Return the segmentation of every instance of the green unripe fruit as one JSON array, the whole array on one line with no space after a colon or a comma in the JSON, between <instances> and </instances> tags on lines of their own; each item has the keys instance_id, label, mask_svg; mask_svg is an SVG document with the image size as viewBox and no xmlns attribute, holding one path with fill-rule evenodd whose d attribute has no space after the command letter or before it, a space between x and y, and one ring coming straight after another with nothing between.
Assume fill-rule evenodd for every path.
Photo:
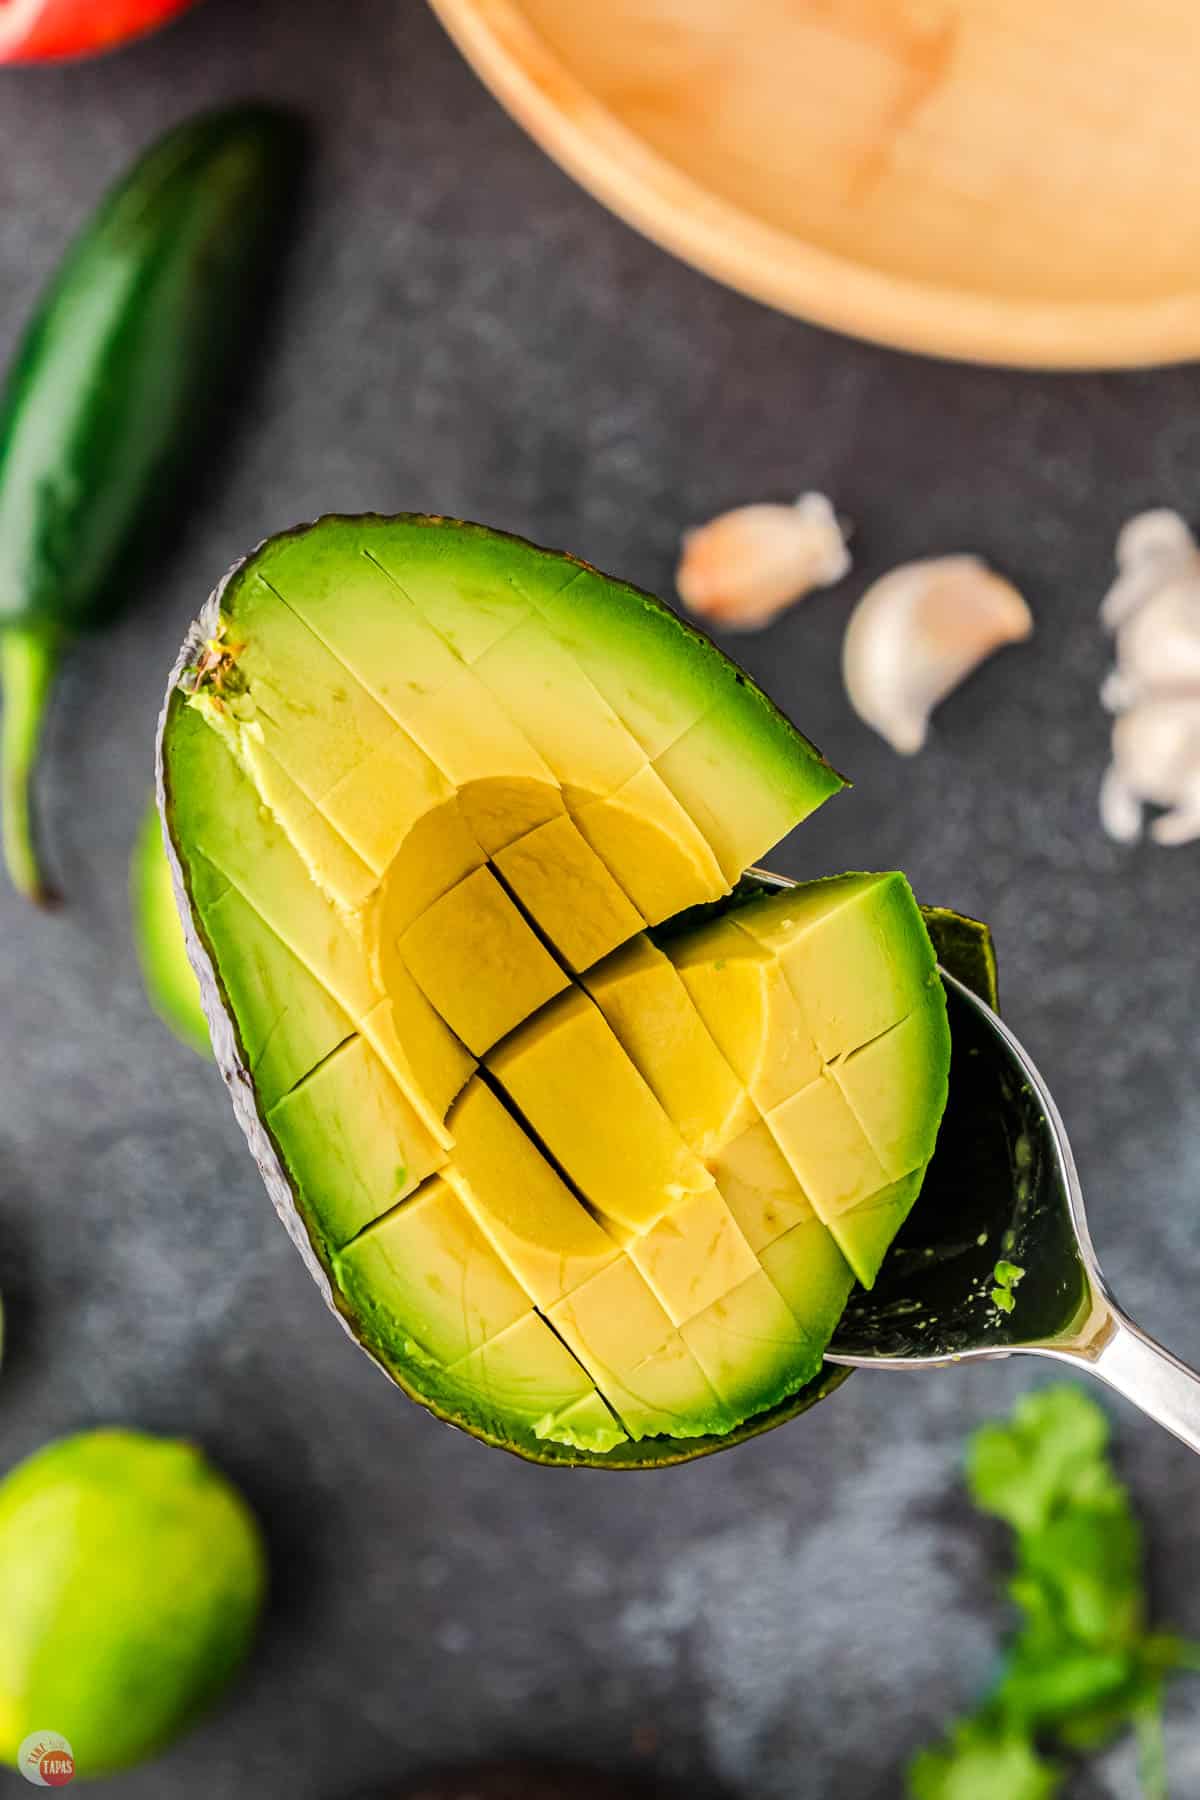
<instances>
[{"instance_id":1,"label":"green unripe fruit","mask_svg":"<svg viewBox=\"0 0 1200 1800\"><path fill-rule=\"evenodd\" d=\"M152 801L141 825L130 865L130 893L135 941L147 992L156 1011L181 1040L206 1057L212 1054L209 1033L201 1002L199 983L189 961L156 806Z\"/></svg>"},{"instance_id":2,"label":"green unripe fruit","mask_svg":"<svg viewBox=\"0 0 1200 1800\"><path fill-rule=\"evenodd\" d=\"M58 1731L70 1741L80 1777L97 1776L133 1764L162 1750L222 1689L248 1653L267 1585L265 1553L257 1522L238 1493L191 1444L123 1430L102 1430L62 1439L35 1453L0 1482L0 1758L13 1764L22 1741L33 1731Z\"/></svg>"}]
</instances>

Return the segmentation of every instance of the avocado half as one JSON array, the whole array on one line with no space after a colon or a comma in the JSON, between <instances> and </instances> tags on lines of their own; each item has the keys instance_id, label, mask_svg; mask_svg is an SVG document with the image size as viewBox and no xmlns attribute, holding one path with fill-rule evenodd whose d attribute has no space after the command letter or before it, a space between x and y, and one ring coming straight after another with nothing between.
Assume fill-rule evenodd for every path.
<instances>
[{"instance_id":1,"label":"avocado half","mask_svg":"<svg viewBox=\"0 0 1200 1800\"><path fill-rule=\"evenodd\" d=\"M324 1296L359 1343L411 1397L478 1437L544 1463L657 1466L724 1447L801 1411L845 1378L821 1360L855 1279L869 1285L919 1191L945 1105L950 1036L930 932L901 874L854 873L766 894L741 877L844 781L718 649L650 596L517 538L439 517L331 517L268 541L227 576L189 636L172 676L159 730L159 796L189 952L208 1003L215 1054L272 1198Z\"/></svg>"}]
</instances>

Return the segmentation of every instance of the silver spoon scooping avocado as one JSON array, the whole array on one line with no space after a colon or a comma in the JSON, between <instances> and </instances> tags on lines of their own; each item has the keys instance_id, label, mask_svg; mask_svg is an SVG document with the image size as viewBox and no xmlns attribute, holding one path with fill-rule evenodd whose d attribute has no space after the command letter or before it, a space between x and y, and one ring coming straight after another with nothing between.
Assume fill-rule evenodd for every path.
<instances>
[{"instance_id":1,"label":"silver spoon scooping avocado","mask_svg":"<svg viewBox=\"0 0 1200 1800\"><path fill-rule=\"evenodd\" d=\"M1133 1324L1111 1294L1093 1248L1074 1156L1055 1102L1027 1051L985 1001L943 967L952 1043L949 1100L921 1196L870 1291L856 1287L825 1355L828 1361L860 1368L924 1368L1022 1353L1048 1357L1099 1378L1200 1453L1200 1376ZM778 889L792 885L783 878L756 869L757 879Z\"/></svg>"}]
</instances>

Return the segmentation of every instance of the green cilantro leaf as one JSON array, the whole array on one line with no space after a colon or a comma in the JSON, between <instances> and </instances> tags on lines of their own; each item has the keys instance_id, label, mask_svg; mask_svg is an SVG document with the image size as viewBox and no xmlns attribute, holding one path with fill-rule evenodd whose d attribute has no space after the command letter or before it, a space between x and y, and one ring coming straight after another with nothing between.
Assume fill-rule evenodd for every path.
<instances>
[{"instance_id":1,"label":"green cilantro leaf","mask_svg":"<svg viewBox=\"0 0 1200 1800\"><path fill-rule=\"evenodd\" d=\"M1016 1567L1006 1590L1021 1619L997 1683L978 1711L954 1728L946 1744L920 1752L907 1771L910 1800L1053 1800L1064 1776L1040 1753L1039 1745L1080 1754L1097 1749L1132 1725L1139 1735L1141 1779L1146 1800L1167 1800L1161 1721L1164 1681L1176 1671L1200 1669L1200 1649L1171 1634L1147 1631L1141 1532L1128 1493L1108 1461L1108 1426L1102 1410L1075 1388L1057 1385L1020 1400L1010 1419L980 1428L968 1446L967 1469L970 1491L978 1507L1010 1523L1015 1533ZM996 1264L997 1282L1011 1295L1010 1265Z\"/></svg>"},{"instance_id":2,"label":"green cilantro leaf","mask_svg":"<svg viewBox=\"0 0 1200 1800\"><path fill-rule=\"evenodd\" d=\"M976 1432L968 1448L968 1484L979 1508L1006 1520L1019 1532L1037 1532L1055 1509L1103 1470L1109 1428L1102 1412L1073 1387L1055 1386L1030 1394L1018 1402L1010 1422L987 1425Z\"/></svg>"},{"instance_id":3,"label":"green cilantro leaf","mask_svg":"<svg viewBox=\"0 0 1200 1800\"><path fill-rule=\"evenodd\" d=\"M1007 1733L1001 1725L983 1717L960 1724L947 1745L920 1752L910 1766L908 1780L911 1800L1053 1800L1061 1791L1063 1777L1059 1769L1038 1754L1026 1736Z\"/></svg>"}]
</instances>

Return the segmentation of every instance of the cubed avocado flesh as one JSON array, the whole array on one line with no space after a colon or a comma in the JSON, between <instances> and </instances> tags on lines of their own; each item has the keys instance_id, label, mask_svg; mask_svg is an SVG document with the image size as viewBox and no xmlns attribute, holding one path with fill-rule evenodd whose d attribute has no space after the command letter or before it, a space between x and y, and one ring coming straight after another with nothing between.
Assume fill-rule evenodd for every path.
<instances>
[{"instance_id":1,"label":"cubed avocado flesh","mask_svg":"<svg viewBox=\"0 0 1200 1800\"><path fill-rule=\"evenodd\" d=\"M746 1089L713 1040L670 959L643 934L588 970L581 979L629 1059L652 1091L686 1143L702 1160L708 1160L753 1123L757 1113Z\"/></svg>"},{"instance_id":2,"label":"cubed avocado flesh","mask_svg":"<svg viewBox=\"0 0 1200 1800\"><path fill-rule=\"evenodd\" d=\"M579 973L642 930L643 919L569 816L561 814L510 842L496 853L494 863L499 876L545 938L549 940L570 970Z\"/></svg>"},{"instance_id":3,"label":"cubed avocado flesh","mask_svg":"<svg viewBox=\"0 0 1200 1800\"><path fill-rule=\"evenodd\" d=\"M529 1125L576 1186L585 1202L600 1216L636 1233L653 1227L667 1210L713 1185L712 1176L687 1147L595 1005L578 988L570 988L489 1056L487 1067Z\"/></svg>"},{"instance_id":4,"label":"cubed avocado flesh","mask_svg":"<svg viewBox=\"0 0 1200 1800\"><path fill-rule=\"evenodd\" d=\"M446 1161L446 1153L424 1127L414 1107L365 1040L354 1035L325 1058L264 1115L276 1139L285 1145L295 1180L298 1204L312 1230L334 1247L347 1243L411 1192Z\"/></svg>"},{"instance_id":5,"label":"cubed avocado flesh","mask_svg":"<svg viewBox=\"0 0 1200 1800\"><path fill-rule=\"evenodd\" d=\"M354 1335L410 1395L478 1436L539 1460L625 1466L702 1453L803 1402L856 1277L868 1283L920 1188L945 1103L949 1034L931 946L907 883L897 874L843 876L745 903L726 899L742 872L843 784L816 752L724 656L655 601L576 562L497 533L439 518L332 518L266 543L225 581L186 647L163 714L161 803L187 892L196 951L234 1046L226 1074L268 1185ZM650 942L645 930L715 902L719 914Z\"/></svg>"},{"instance_id":6,"label":"cubed avocado flesh","mask_svg":"<svg viewBox=\"0 0 1200 1800\"><path fill-rule=\"evenodd\" d=\"M429 907L400 940L400 955L409 972L439 1014L475 1056L481 1055L522 1021L531 1017L569 984L567 977L490 868L484 867L473 872Z\"/></svg>"},{"instance_id":7,"label":"cubed avocado flesh","mask_svg":"<svg viewBox=\"0 0 1200 1800\"><path fill-rule=\"evenodd\" d=\"M730 918L716 920L671 942L668 951L700 1016L757 1106L765 1112L819 1075L822 1061L801 1007L776 955L756 942Z\"/></svg>"},{"instance_id":8,"label":"cubed avocado flesh","mask_svg":"<svg viewBox=\"0 0 1200 1800\"><path fill-rule=\"evenodd\" d=\"M446 1176L482 1231L539 1308L546 1309L619 1257L619 1247L551 1166L485 1080L475 1076L453 1107L449 1120L456 1151Z\"/></svg>"}]
</instances>

